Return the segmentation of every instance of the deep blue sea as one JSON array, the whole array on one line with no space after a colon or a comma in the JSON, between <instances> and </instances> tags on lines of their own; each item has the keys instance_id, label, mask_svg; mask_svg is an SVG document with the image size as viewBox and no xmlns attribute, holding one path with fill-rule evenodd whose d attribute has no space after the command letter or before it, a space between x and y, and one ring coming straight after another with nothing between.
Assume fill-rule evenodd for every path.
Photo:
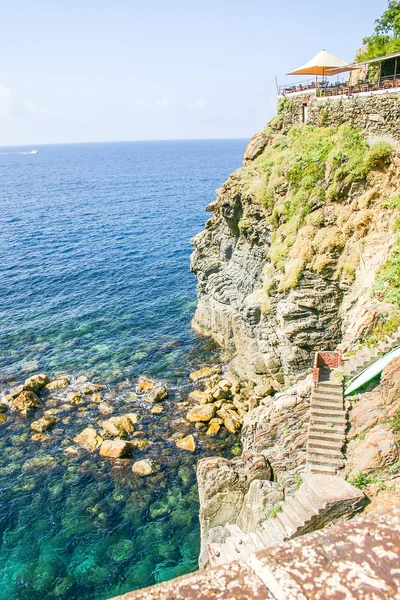
<instances>
[{"instance_id":1,"label":"deep blue sea","mask_svg":"<svg viewBox=\"0 0 400 600\"><path fill-rule=\"evenodd\" d=\"M18 153L32 148L0 148L0 387L4 390L37 372L66 373L73 379L82 375L105 386L104 397L117 414L138 409L142 411L142 427L151 444L140 458L151 456L162 466L157 476L134 478L127 460L117 464L93 454L75 456L64 452L74 435L90 423L97 424L93 406L82 407L61 419L46 443L31 442L30 422L43 413L26 418L11 414L0 430L0 599L103 599L196 569L199 546L198 507L195 466L198 459L209 454L235 452L234 440L208 441L196 432L196 454L179 452L169 437L182 426L182 415L175 407L188 393L188 373L215 357L218 351L206 340L199 339L189 328L196 302L195 279L189 271L190 238L202 229L208 215L203 209L215 196L215 189L241 164L245 140L117 143L40 146L36 155ZM171 391L164 415L152 415L134 399L134 384L140 374L164 381Z\"/></svg>"}]
</instances>

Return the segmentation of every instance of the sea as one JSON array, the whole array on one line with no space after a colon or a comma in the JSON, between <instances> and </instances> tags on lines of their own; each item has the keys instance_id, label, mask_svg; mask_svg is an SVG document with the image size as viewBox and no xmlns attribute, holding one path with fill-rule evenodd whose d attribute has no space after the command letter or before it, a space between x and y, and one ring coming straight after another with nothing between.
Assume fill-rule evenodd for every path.
<instances>
[{"instance_id":1,"label":"sea","mask_svg":"<svg viewBox=\"0 0 400 600\"><path fill-rule=\"evenodd\" d=\"M7 421L0 425L0 600L104 599L196 570L199 550L198 498L195 471L198 459L211 455L233 456L240 452L239 439L231 434L212 439L192 427L196 442L196 453L178 450L172 434L180 432L188 433L182 406L191 388L188 372L221 359L218 350L209 340L198 337L189 327L196 305L196 282L189 268L190 238L200 231L209 217L204 207L215 198L215 190L241 164L246 140L216 140L77 144L38 146L38 154L27 154L32 148L0 148L0 391L4 392L33 374L43 372L53 378L65 373L73 384L85 380L103 385L102 398L117 414L139 411L140 433L150 444L134 458L152 458L160 468L153 476L138 478L131 471L132 459L114 461L89 452L70 453L74 436L88 425L98 427L100 416L94 402L58 413L58 422L42 441L33 441L30 423L65 399L66 389L44 396L45 405L28 418L9 411ZM161 415L153 415L148 404L135 394L137 381L142 375L164 383L170 392Z\"/></svg>"}]
</instances>

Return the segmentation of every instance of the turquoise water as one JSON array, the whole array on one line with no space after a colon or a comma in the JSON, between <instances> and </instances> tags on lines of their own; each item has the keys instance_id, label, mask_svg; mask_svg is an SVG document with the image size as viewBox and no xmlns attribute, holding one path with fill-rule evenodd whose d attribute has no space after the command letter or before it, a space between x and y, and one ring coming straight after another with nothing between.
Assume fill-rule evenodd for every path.
<instances>
[{"instance_id":1,"label":"turquoise water","mask_svg":"<svg viewBox=\"0 0 400 600\"><path fill-rule=\"evenodd\" d=\"M159 472L145 479L132 476L130 459L112 462L89 453L74 455L65 452L75 435L90 423L96 426L100 416L94 403L60 413L59 421L46 442L32 442L30 424L49 408L60 404L64 390L44 398L45 406L26 419L12 414L0 429L0 599L106 598L196 569L199 544L195 466L200 457L217 453L229 456L238 450L234 437L210 440L203 432L194 430L197 448L194 455L178 450L170 435L187 431L179 401L185 400L189 389L187 373L218 355L210 343L195 336L188 326L195 307L195 281L189 271L190 237L202 229L207 215L203 209L215 196L214 191L241 162L245 141L195 141L42 146L38 155L9 154L6 148L0 149L0 345L0 385L3 390L40 370L52 375L66 371L73 379L81 374L106 386L102 398L114 408L114 415L135 411L141 414L140 429L151 445L136 458L152 457L160 466ZM136 377L145 374L164 381L171 391L163 415L152 415L147 406L133 395Z\"/></svg>"}]
</instances>

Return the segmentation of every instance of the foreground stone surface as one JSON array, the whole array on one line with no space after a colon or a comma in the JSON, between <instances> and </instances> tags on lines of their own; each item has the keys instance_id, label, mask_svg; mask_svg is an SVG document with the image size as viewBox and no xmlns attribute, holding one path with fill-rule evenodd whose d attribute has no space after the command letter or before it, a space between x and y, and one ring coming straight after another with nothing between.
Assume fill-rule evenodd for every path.
<instances>
[{"instance_id":1,"label":"foreground stone surface","mask_svg":"<svg viewBox=\"0 0 400 600\"><path fill-rule=\"evenodd\" d=\"M247 600L273 599L280 600L345 600L383 600L400 598L400 572L399 568L400 546L400 500L392 508L361 516L349 522L339 524L325 531L314 533L270 549L259 551L249 559L248 564L238 561L209 570L181 577L158 585L120 596L114 600L184 600L188 599Z\"/></svg>"},{"instance_id":2,"label":"foreground stone surface","mask_svg":"<svg viewBox=\"0 0 400 600\"><path fill-rule=\"evenodd\" d=\"M131 450L131 444L122 440L106 440L101 444L100 449L100 455L106 457L115 458L119 458L125 456L129 454Z\"/></svg>"}]
</instances>

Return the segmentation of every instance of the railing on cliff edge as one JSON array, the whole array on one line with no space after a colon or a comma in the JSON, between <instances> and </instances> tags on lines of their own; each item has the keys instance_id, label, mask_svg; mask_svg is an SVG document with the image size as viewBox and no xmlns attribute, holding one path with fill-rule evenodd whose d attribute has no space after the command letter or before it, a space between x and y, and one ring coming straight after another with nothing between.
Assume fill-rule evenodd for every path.
<instances>
[{"instance_id":1,"label":"railing on cliff edge","mask_svg":"<svg viewBox=\"0 0 400 600\"><path fill-rule=\"evenodd\" d=\"M307 93L314 92L317 97L342 96L348 96L364 92L385 91L395 88L400 88L400 74L387 76L381 78L375 82L361 82L350 86L348 82L339 82L331 83L324 81L307 80L302 82L296 82L295 84L279 86L278 93L281 97L295 93L305 92Z\"/></svg>"}]
</instances>

